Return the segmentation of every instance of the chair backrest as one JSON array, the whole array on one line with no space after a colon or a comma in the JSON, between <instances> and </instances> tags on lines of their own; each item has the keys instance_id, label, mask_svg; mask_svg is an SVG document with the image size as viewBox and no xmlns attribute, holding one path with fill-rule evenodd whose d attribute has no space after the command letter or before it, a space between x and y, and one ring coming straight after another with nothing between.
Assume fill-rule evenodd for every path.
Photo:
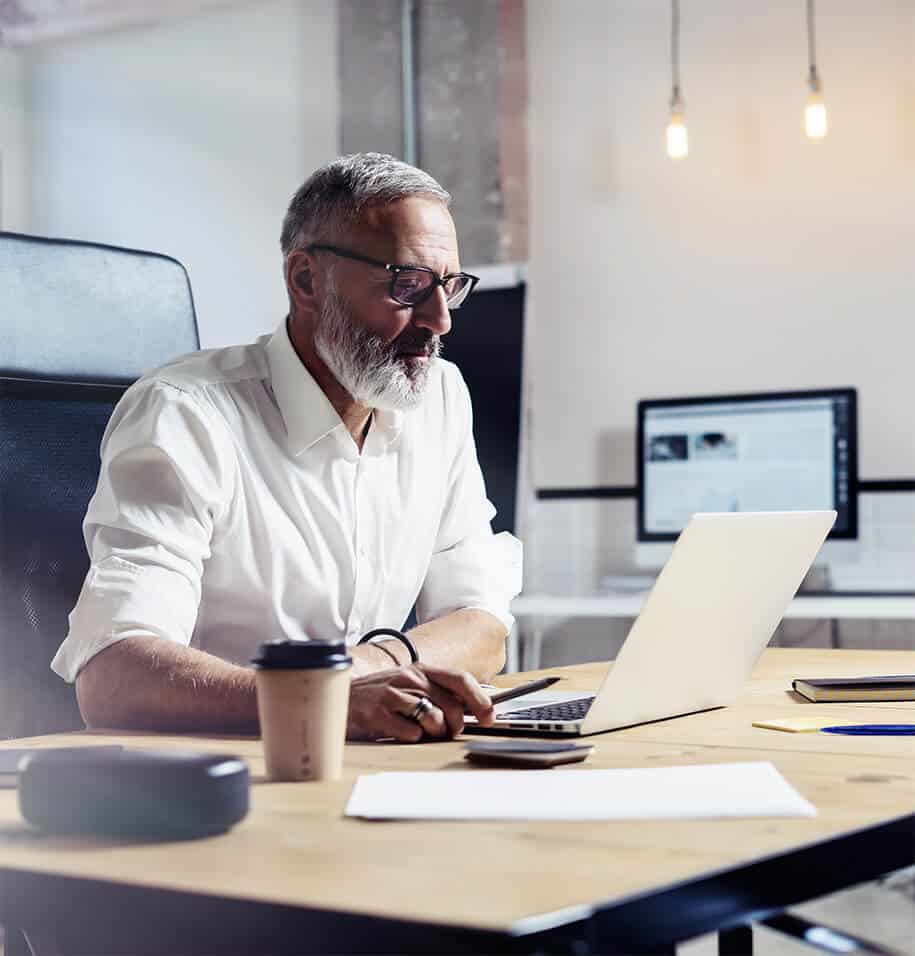
<instances>
[{"instance_id":1,"label":"chair backrest","mask_svg":"<svg viewBox=\"0 0 915 956\"><path fill-rule=\"evenodd\" d=\"M123 387L0 379L0 734L11 738L82 727L73 690L49 669L49 663L67 631L68 619L88 569L88 559L82 538L81 524L98 479L100 439L114 406L124 391Z\"/></svg>"},{"instance_id":2,"label":"chair backrest","mask_svg":"<svg viewBox=\"0 0 915 956\"><path fill-rule=\"evenodd\" d=\"M199 346L193 303L185 270L178 262L163 256L90 244L0 233L0 737L16 737L82 728L73 689L49 670L50 661L67 632L69 615L89 567L81 524L98 479L100 440L112 410L127 386L146 370Z\"/></svg>"},{"instance_id":3,"label":"chair backrest","mask_svg":"<svg viewBox=\"0 0 915 956\"><path fill-rule=\"evenodd\" d=\"M200 347L191 289L184 267L175 259L157 254L84 242L0 233L0 377L33 377L74 381L127 383L175 356Z\"/></svg>"}]
</instances>

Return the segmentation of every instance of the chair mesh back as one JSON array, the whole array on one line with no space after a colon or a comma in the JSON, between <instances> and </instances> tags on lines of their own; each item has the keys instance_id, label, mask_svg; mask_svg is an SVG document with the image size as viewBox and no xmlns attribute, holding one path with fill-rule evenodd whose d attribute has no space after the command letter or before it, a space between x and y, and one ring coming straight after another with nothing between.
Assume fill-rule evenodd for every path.
<instances>
[{"instance_id":1,"label":"chair mesh back","mask_svg":"<svg viewBox=\"0 0 915 956\"><path fill-rule=\"evenodd\" d=\"M199 348L199 343L193 302L186 272L180 263L166 256L82 242L0 233L0 376L125 383L179 355Z\"/></svg>"},{"instance_id":2,"label":"chair mesh back","mask_svg":"<svg viewBox=\"0 0 915 956\"><path fill-rule=\"evenodd\" d=\"M88 567L81 525L98 477L100 437L122 390L145 371L200 347L190 285L183 265L167 256L89 243L0 233L0 736L20 736L82 727L72 688L49 670L50 661L67 632L67 617L77 598Z\"/></svg>"},{"instance_id":3,"label":"chair mesh back","mask_svg":"<svg viewBox=\"0 0 915 956\"><path fill-rule=\"evenodd\" d=\"M99 474L99 443L112 409L122 393L122 388L34 381L0 381L0 630L0 736L16 737L83 727L72 689L48 668L50 661L67 632L68 620L89 567L82 535L82 522Z\"/></svg>"}]
</instances>

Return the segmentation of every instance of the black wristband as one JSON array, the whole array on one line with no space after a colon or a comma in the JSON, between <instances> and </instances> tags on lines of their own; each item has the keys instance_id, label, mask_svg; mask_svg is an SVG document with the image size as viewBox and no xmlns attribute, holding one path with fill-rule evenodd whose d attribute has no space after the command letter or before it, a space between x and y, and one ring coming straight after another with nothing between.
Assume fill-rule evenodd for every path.
<instances>
[{"instance_id":1,"label":"black wristband","mask_svg":"<svg viewBox=\"0 0 915 956\"><path fill-rule=\"evenodd\" d=\"M416 647L407 635L399 630L391 628L377 628L368 632L359 639L358 644L363 644L368 642L375 638L385 636L394 638L400 641L405 645L409 652L412 663L419 663L419 656Z\"/></svg>"}]
</instances>

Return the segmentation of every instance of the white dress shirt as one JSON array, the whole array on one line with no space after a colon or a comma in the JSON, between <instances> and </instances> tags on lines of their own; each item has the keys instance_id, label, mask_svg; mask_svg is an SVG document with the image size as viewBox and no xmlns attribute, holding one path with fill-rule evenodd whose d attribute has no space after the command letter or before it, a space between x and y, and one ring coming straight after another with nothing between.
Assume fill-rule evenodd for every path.
<instances>
[{"instance_id":1,"label":"white dress shirt","mask_svg":"<svg viewBox=\"0 0 915 956\"><path fill-rule=\"evenodd\" d=\"M357 640L367 630L382 626L401 628L415 602L420 624L459 609L483 609L510 628L509 600L520 590L520 543L508 535L493 536L489 522L495 512L486 495L473 441L471 405L465 383L455 365L439 360L433 368L421 404L407 412L374 411L361 454L339 416L293 350L284 326L252 344L189 354L143 377L128 390L115 410L102 441L100 478L83 526L91 566L70 620L70 629L51 665L55 672L70 682L96 653L126 637L149 633L247 665L260 641L277 638Z\"/></svg>"}]
</instances>

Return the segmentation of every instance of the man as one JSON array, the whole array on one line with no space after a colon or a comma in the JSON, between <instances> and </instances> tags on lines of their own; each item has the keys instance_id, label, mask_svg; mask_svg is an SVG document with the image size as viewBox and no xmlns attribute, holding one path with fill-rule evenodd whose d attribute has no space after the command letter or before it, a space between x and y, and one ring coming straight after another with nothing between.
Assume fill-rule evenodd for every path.
<instances>
[{"instance_id":1,"label":"man","mask_svg":"<svg viewBox=\"0 0 915 956\"><path fill-rule=\"evenodd\" d=\"M404 742L459 733L465 708L487 724L493 711L478 683L501 669L517 573L507 552L518 542L494 539L489 523L494 511L487 500L473 442L469 396L457 368L439 359L440 340L476 279L461 272L449 194L427 174L386 155L362 154L339 159L311 175L292 200L281 231L290 314L275 332L250 345L193 353L142 377L119 402L103 439L100 480L83 525L92 565L52 668L75 686L87 725L207 731L257 730L254 674L247 665L260 640L345 638L355 659L348 732L351 738L393 737ZM357 645L360 636L377 627L400 628L415 602L419 625L409 633L420 663L410 665L409 647L397 640Z\"/></svg>"}]
</instances>

